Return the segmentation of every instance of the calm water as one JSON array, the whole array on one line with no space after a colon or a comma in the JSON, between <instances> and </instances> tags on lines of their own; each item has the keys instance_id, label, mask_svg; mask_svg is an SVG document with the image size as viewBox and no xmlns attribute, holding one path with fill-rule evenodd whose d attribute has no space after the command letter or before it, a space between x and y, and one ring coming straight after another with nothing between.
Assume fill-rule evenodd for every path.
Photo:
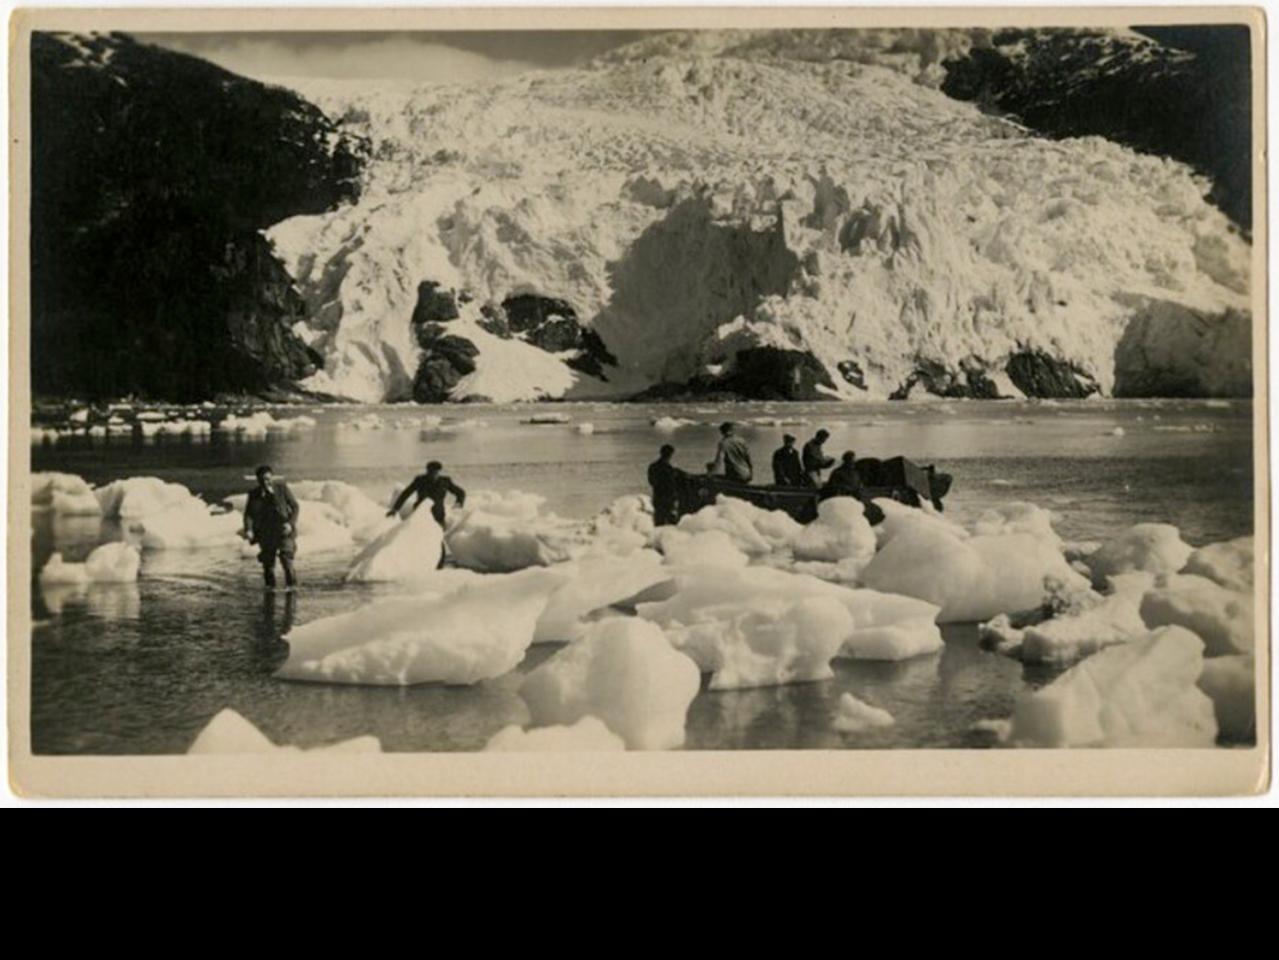
<instances>
[{"instance_id":1,"label":"calm water","mask_svg":"<svg viewBox=\"0 0 1279 960\"><path fill-rule=\"evenodd\" d=\"M1028 500L1053 509L1066 539L1097 539L1136 521L1176 523L1190 543L1200 544L1252 532L1252 405L1185 401L1133 402L885 404L745 404L728 407L608 405L331 408L274 410L275 416L311 415L320 423L314 431L254 442L214 435L210 440L78 439L32 449L32 469L75 472L93 483L146 474L183 483L212 502L249 486L243 477L262 461L290 480L340 478L383 501L430 458L443 460L454 479L469 490L514 488L541 494L560 515L589 517L620 495L642 491L643 469L663 441L677 445L676 462L693 471L710 458L721 419L804 419L808 424L752 425L748 433L756 463L765 466L784 431L805 438L821 425L833 432L827 451L882 457L901 453L950 471L957 478L946 507L960 519L1007 500ZM353 587L341 583L350 556L339 553L298 557L304 588L295 598L262 594L259 565L233 551L147 552L138 584L34 595L32 734L35 753L182 753L212 716L227 706L243 714L275 742L314 746L373 733L388 751L475 750L502 726L527 720L517 689L522 675L555 651L537 646L517 673L469 688L425 687L394 689L288 684L270 678L286 653L278 638L292 626L356 607L389 588ZM987 746L992 738L970 728L979 719L1007 716L1018 693L1052 676L978 649L973 626L948 627L942 653L896 664L835 661L836 678L822 683L736 692L702 692L688 717L688 747L697 749ZM73 561L120 532L109 524L35 514L34 570L56 549ZM892 712L896 726L855 736L831 731L830 716L844 691ZM699 425L661 434L649 422L660 415L698 420ZM346 425L372 412L402 429L356 430ZM549 412L568 414L569 424L531 425L522 421ZM443 417L445 430L418 428L427 417ZM576 425L590 422L595 433L582 435Z\"/></svg>"}]
</instances>

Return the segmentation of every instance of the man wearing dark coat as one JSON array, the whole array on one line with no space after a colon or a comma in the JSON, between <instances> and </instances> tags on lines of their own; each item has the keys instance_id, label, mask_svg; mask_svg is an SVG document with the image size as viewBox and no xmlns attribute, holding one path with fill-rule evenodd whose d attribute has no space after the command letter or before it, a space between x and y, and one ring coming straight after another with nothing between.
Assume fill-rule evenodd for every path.
<instances>
[{"instance_id":1,"label":"man wearing dark coat","mask_svg":"<svg viewBox=\"0 0 1279 960\"><path fill-rule=\"evenodd\" d=\"M277 558L284 572L286 590L293 590L298 584L293 562L297 546L296 531L300 508L297 500L282 480L275 480L271 466L263 465L255 473L257 485L248 495L244 516L244 535L251 543L259 546L259 560L263 567L265 587L270 590L276 588L275 567Z\"/></svg>"},{"instance_id":2,"label":"man wearing dark coat","mask_svg":"<svg viewBox=\"0 0 1279 960\"><path fill-rule=\"evenodd\" d=\"M672 525L678 521L678 489L677 478L680 472L671 462L676 448L667 443L660 448L659 459L649 465L647 474L652 493L652 499L654 511L654 522L656 526Z\"/></svg>"},{"instance_id":3,"label":"man wearing dark coat","mask_svg":"<svg viewBox=\"0 0 1279 960\"><path fill-rule=\"evenodd\" d=\"M799 452L795 447L796 440L794 436L788 434L783 436L783 445L774 452L772 462L774 479L774 483L779 486L795 487L804 485L804 473Z\"/></svg>"},{"instance_id":4,"label":"man wearing dark coat","mask_svg":"<svg viewBox=\"0 0 1279 960\"><path fill-rule=\"evenodd\" d=\"M835 464L835 460L824 453L823 445L830 435L826 429L820 429L811 440L806 443L803 448L803 469L807 485L820 488L822 484L822 472Z\"/></svg>"},{"instance_id":5,"label":"man wearing dark coat","mask_svg":"<svg viewBox=\"0 0 1279 960\"><path fill-rule=\"evenodd\" d=\"M398 513L410 496L416 495L414 510L426 499L432 500L431 514L442 529L445 524L445 499L449 493L455 497L458 509L465 505L466 493L447 476L442 474L443 465L438 461L431 461L426 466L426 474L416 476L407 487L400 493L387 515L394 516Z\"/></svg>"}]
</instances>

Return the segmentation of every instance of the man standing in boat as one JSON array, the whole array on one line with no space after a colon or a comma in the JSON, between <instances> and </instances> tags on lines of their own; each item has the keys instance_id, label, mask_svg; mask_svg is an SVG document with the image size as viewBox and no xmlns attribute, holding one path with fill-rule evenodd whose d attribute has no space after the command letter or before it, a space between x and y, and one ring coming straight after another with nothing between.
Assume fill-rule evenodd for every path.
<instances>
[{"instance_id":1,"label":"man standing in boat","mask_svg":"<svg viewBox=\"0 0 1279 960\"><path fill-rule=\"evenodd\" d=\"M445 499L449 493L455 497L457 508L464 507L466 492L452 481L450 477L442 474L443 464L438 461L431 461L426 466L426 474L416 476L407 487L401 492L388 512L387 516L396 516L410 496L417 496L414 505L415 511L426 498L432 501L431 514L442 529L445 524Z\"/></svg>"},{"instance_id":2,"label":"man standing in boat","mask_svg":"<svg viewBox=\"0 0 1279 960\"><path fill-rule=\"evenodd\" d=\"M285 589L291 591L298 585L293 562L297 547L296 526L300 511L298 502L282 480L275 480L271 466L261 465L256 471L257 486L249 493L245 507L243 536L251 543L259 546L259 560L263 566L265 587L270 591L276 588L275 567L278 558L285 575Z\"/></svg>"},{"instance_id":3,"label":"man standing in boat","mask_svg":"<svg viewBox=\"0 0 1279 960\"><path fill-rule=\"evenodd\" d=\"M816 488L822 488L822 472L835 465L835 460L824 453L823 445L830 435L826 429L819 429L812 439L805 444L803 450L803 468L806 484Z\"/></svg>"},{"instance_id":4,"label":"man standing in boat","mask_svg":"<svg viewBox=\"0 0 1279 960\"><path fill-rule=\"evenodd\" d=\"M742 483L750 483L753 476L753 469L748 445L735 432L735 425L729 421L720 426L721 439L717 449L716 457L711 466L711 474L721 474L730 480Z\"/></svg>"},{"instance_id":5,"label":"man standing in boat","mask_svg":"<svg viewBox=\"0 0 1279 960\"><path fill-rule=\"evenodd\" d=\"M779 486L795 487L804 485L804 475L799 452L795 447L796 439L793 435L786 434L783 438L783 445L774 452L772 462L774 478L774 483Z\"/></svg>"},{"instance_id":6,"label":"man standing in boat","mask_svg":"<svg viewBox=\"0 0 1279 960\"><path fill-rule=\"evenodd\" d=\"M667 443L660 448L659 459L650 464L647 475L652 492L655 526L672 525L678 521L678 476L680 472L671 462L676 448Z\"/></svg>"}]
</instances>

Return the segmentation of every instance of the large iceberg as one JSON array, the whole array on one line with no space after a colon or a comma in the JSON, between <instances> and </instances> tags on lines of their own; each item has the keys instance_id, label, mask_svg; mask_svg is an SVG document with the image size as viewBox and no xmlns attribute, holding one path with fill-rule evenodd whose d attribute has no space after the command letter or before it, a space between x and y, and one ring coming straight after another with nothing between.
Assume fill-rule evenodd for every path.
<instances>
[{"instance_id":1,"label":"large iceberg","mask_svg":"<svg viewBox=\"0 0 1279 960\"><path fill-rule=\"evenodd\" d=\"M510 575L479 577L465 571L441 571L421 584L421 594L378 601L356 610L317 620L295 629L285 638L290 648L288 659L275 675L281 679L328 683L404 686L427 683L471 684L507 673L519 664L533 639L534 630L552 592L564 584L564 575L548 570L533 570Z\"/></svg>"},{"instance_id":2,"label":"large iceberg","mask_svg":"<svg viewBox=\"0 0 1279 960\"><path fill-rule=\"evenodd\" d=\"M1180 627L1166 627L1125 645L1111 647L1081 662L1044 688L1021 696L1014 709L1009 741L1017 746L1065 747L1205 747L1214 745L1218 732L1213 703L1196 685L1204 665L1202 640Z\"/></svg>"},{"instance_id":3,"label":"large iceberg","mask_svg":"<svg viewBox=\"0 0 1279 960\"><path fill-rule=\"evenodd\" d=\"M571 725L588 716L598 717L633 750L674 749L684 744L686 714L701 685L698 668L689 657L673 649L657 625L631 617L616 617L592 625L577 642L563 649L527 676L520 689L535 726Z\"/></svg>"}]
</instances>

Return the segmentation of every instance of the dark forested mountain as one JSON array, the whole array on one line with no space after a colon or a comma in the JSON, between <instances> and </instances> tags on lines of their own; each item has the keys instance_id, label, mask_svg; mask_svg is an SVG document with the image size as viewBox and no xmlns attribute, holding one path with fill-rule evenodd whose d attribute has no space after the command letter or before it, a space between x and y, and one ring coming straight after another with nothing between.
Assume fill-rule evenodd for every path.
<instances>
[{"instance_id":1,"label":"dark forested mountain","mask_svg":"<svg viewBox=\"0 0 1279 960\"><path fill-rule=\"evenodd\" d=\"M242 78L199 59L141 44L126 36L36 33L32 38L32 373L35 392L108 396L128 394L180 399L201 398L220 391L260 391L288 384L314 371L318 359L288 328L303 312L301 297L259 230L293 215L323 212L357 196L363 147L297 94Z\"/></svg>"}]
</instances>

